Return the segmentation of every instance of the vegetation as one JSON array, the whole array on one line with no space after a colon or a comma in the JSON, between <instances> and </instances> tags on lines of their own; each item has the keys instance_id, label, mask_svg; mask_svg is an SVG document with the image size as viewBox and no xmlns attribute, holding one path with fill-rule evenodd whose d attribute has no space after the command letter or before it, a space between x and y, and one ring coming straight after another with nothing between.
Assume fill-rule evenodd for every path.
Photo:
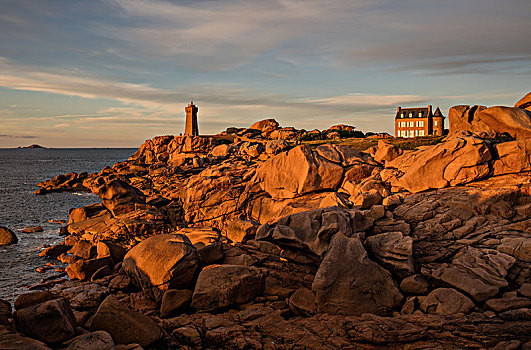
<instances>
[{"instance_id":1,"label":"vegetation","mask_svg":"<svg viewBox=\"0 0 531 350\"><path fill-rule=\"evenodd\" d=\"M323 144L329 143L349 146L359 150L363 151L373 146L376 146L379 140L378 138L345 138L341 139L335 139L313 140L308 141L306 140L302 140L301 144L305 144L314 147ZM430 136L426 137L406 138L385 138L386 141L397 146L402 149L407 150L411 150L421 146L433 145L441 142L444 136Z\"/></svg>"}]
</instances>

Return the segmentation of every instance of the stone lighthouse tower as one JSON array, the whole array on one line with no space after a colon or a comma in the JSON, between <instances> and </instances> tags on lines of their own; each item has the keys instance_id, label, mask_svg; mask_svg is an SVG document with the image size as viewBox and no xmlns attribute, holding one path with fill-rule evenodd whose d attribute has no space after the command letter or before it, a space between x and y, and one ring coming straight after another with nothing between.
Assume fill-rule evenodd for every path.
<instances>
[{"instance_id":1,"label":"stone lighthouse tower","mask_svg":"<svg viewBox=\"0 0 531 350\"><path fill-rule=\"evenodd\" d=\"M189 105L185 108L186 115L185 134L187 136L199 136L197 116L198 108L198 107L193 104L192 100Z\"/></svg>"}]
</instances>

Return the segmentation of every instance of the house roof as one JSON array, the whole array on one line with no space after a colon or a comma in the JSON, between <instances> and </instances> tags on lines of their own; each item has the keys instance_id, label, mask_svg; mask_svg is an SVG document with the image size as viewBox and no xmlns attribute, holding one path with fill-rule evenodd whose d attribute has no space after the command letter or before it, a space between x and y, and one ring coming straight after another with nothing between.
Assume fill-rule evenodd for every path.
<instances>
[{"instance_id":1,"label":"house roof","mask_svg":"<svg viewBox=\"0 0 531 350\"><path fill-rule=\"evenodd\" d=\"M442 113L439 108L438 106L433 115L434 116L438 117L442 117L444 118L443 114Z\"/></svg>"},{"instance_id":2,"label":"house roof","mask_svg":"<svg viewBox=\"0 0 531 350\"><path fill-rule=\"evenodd\" d=\"M395 119L408 118L410 117L410 113L412 113L411 118L425 118L429 116L429 108L427 107L423 107L421 108L400 108L397 112ZM402 112L404 116L402 118ZM419 115L422 114L422 117Z\"/></svg>"}]
</instances>

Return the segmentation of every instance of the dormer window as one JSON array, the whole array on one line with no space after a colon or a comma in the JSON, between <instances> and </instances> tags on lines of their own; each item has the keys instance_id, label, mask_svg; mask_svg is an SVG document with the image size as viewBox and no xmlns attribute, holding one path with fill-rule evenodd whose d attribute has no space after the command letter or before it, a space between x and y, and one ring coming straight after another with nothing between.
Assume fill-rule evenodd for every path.
<instances>
[{"instance_id":1,"label":"dormer window","mask_svg":"<svg viewBox=\"0 0 531 350\"><path fill-rule=\"evenodd\" d=\"M423 112L419 112L419 116L417 117L422 118L423 116Z\"/></svg>"},{"instance_id":2,"label":"dormer window","mask_svg":"<svg viewBox=\"0 0 531 350\"><path fill-rule=\"evenodd\" d=\"M413 112L409 112L409 117L412 118L413 116Z\"/></svg>"},{"instance_id":3,"label":"dormer window","mask_svg":"<svg viewBox=\"0 0 531 350\"><path fill-rule=\"evenodd\" d=\"M401 113L401 118L404 118L404 112Z\"/></svg>"}]
</instances>

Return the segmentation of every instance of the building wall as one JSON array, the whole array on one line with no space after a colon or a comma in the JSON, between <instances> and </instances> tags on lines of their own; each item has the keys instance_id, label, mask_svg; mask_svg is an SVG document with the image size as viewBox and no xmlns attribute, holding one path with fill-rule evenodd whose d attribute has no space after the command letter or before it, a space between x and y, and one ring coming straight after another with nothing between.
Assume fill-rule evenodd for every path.
<instances>
[{"instance_id":1,"label":"building wall","mask_svg":"<svg viewBox=\"0 0 531 350\"><path fill-rule=\"evenodd\" d=\"M395 137L408 137L429 136L430 132L429 118L403 118L395 119Z\"/></svg>"},{"instance_id":2,"label":"building wall","mask_svg":"<svg viewBox=\"0 0 531 350\"><path fill-rule=\"evenodd\" d=\"M433 117L433 135L439 136L443 135L444 127L444 118L442 117Z\"/></svg>"}]
</instances>

